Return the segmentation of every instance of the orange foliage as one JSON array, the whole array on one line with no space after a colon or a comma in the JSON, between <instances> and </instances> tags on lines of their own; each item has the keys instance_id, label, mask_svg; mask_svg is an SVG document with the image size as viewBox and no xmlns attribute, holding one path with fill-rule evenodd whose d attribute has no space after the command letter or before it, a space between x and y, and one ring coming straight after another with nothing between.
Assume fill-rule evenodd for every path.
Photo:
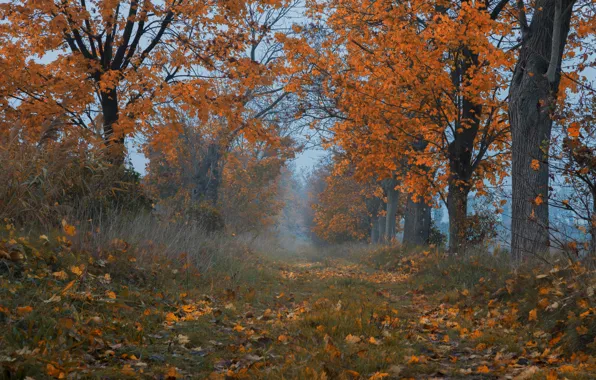
<instances>
[{"instance_id":1,"label":"orange foliage","mask_svg":"<svg viewBox=\"0 0 596 380\"><path fill-rule=\"evenodd\" d=\"M279 181L282 171L287 170L286 165L288 160L293 157L293 141L288 138L277 138L272 134L274 143L262 142L253 142L243 139L237 140L227 149L222 144L217 135L201 134L204 129L193 124L181 126L180 134L163 145L164 149L154 150L149 146L147 150L150 158L146 180L149 188L156 198L161 199L164 204L172 205L177 211L183 212L194 202L192 194L199 174L198 168L208 157L209 149L215 146L223 155L214 163L221 172L221 183L218 189L217 205L221 211L229 231L237 233L250 231L254 233L258 229L272 225L283 204L279 198Z\"/></svg>"},{"instance_id":2,"label":"orange foliage","mask_svg":"<svg viewBox=\"0 0 596 380\"><path fill-rule=\"evenodd\" d=\"M254 90L259 87L269 86L287 74L289 67L273 55L268 55L266 60L256 61L248 52L271 48L277 43L270 26L258 23L263 14L275 14L293 2L286 0L261 0L216 2L212 3L192 0L171 2L147 1L16 1L0 5L0 41L10 43L10 47L0 50L1 85L0 94L5 95L0 103L1 110L27 125L27 133L38 139L43 135L46 124L58 119L61 131L77 126L85 139L92 135L98 136L121 157L125 149L124 138L140 131L152 131L152 120L157 116L168 117L173 106L181 107L186 114L206 122L214 116L226 122L221 124L234 130L241 129L247 139L258 139L263 134L259 119L246 116L256 112L246 106L249 101L259 96Z\"/></svg>"},{"instance_id":3,"label":"orange foliage","mask_svg":"<svg viewBox=\"0 0 596 380\"><path fill-rule=\"evenodd\" d=\"M507 148L509 133L503 120L504 104L498 95L506 87L508 79L502 73L513 65L512 55L495 46L491 36L510 34L509 15L494 21L482 3L429 1L399 2L356 0L349 1L311 1L311 11L314 17L325 18L326 24L333 32L325 35L325 40L317 51L303 41L293 40L296 52L293 58L305 65L312 64L318 72L329 77L323 89L329 97L342 99L337 105L345 119L333 127L333 143L341 147L354 165L358 179L376 174L382 179L398 171L402 190L431 199L430 188L434 194L443 192L454 174L451 164L454 146L465 134L474 133L470 147L473 151L471 159L472 171L467 178L459 178L482 193L484 179L496 185L507 167ZM462 102L481 106L481 113L472 118ZM478 63L462 63L467 53L478 56ZM421 141L426 145L421 151L412 146ZM427 170L411 170L412 166L431 169ZM477 131L473 131L476 122L480 125ZM462 76L454 81L454 75Z\"/></svg>"},{"instance_id":4,"label":"orange foliage","mask_svg":"<svg viewBox=\"0 0 596 380\"><path fill-rule=\"evenodd\" d=\"M257 232L261 229L272 226L284 205L279 196L280 190L280 180L283 172L288 170L286 166L288 152L281 151L263 144L263 146L250 149L246 147L238 147L229 155L224 168L221 193L222 211L228 228L236 233L247 232Z\"/></svg>"},{"instance_id":5,"label":"orange foliage","mask_svg":"<svg viewBox=\"0 0 596 380\"><path fill-rule=\"evenodd\" d=\"M316 198L311 202L314 210L314 221L313 232L321 239L331 242L338 242L350 240L367 240L370 230L370 216L366 206L367 198L374 196L376 187L371 184L360 184L348 170L336 171L322 172L326 188L320 194L310 194Z\"/></svg>"},{"instance_id":6,"label":"orange foliage","mask_svg":"<svg viewBox=\"0 0 596 380\"><path fill-rule=\"evenodd\" d=\"M419 0L407 2L356 0L315 0L310 2L310 15L326 27L304 31L304 39L294 38L286 44L293 47L292 60L299 66L312 68L302 83L312 84L313 78L320 78L320 91L325 98L333 100L334 110L326 116L335 118L327 146L341 150L347 163L353 166L356 180L367 181L395 177L401 192L430 203L439 196L449 207L450 221L454 226L450 231L450 244L454 250L464 243L467 218L467 196L471 190L482 196L487 193L486 184L498 185L508 173L510 134L506 118L506 104L503 94L510 80L507 74L514 65L514 53L502 48L494 38L511 36L512 15L492 3L489 10L485 2ZM306 97L310 95L297 89L298 93Z\"/></svg>"}]
</instances>

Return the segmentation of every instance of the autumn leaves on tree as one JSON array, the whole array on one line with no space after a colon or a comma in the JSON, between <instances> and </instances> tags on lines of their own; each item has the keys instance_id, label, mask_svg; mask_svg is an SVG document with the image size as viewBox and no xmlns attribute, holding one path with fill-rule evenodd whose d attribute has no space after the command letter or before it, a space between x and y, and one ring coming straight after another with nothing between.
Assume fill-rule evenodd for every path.
<instances>
[{"instance_id":1,"label":"autumn leaves on tree","mask_svg":"<svg viewBox=\"0 0 596 380\"><path fill-rule=\"evenodd\" d=\"M551 185L564 177L578 192L596 199L591 171L592 145L590 104L594 91L585 75L593 66L594 3L587 0L539 0L530 2L501 0L469 1L418 0L405 2L358 0L273 0L199 2L191 0L155 1L12 1L1 5L0 52L3 139L12 136L33 144L48 138L61 143L67 140L101 153L113 167L123 166L132 136L143 136L142 149L149 159L147 181L153 193L184 205L204 203L217 208L224 202L248 205L249 193L262 191L274 205L274 184L299 149L302 127L308 124L318 136L317 142L333 151L333 167L328 168L314 218L318 235L333 240L340 236L383 242L394 240L403 223L403 243L415 246L427 244L432 230L431 209L444 205L448 211L449 252L456 253L469 247L477 222L469 197L487 199L495 213L502 213L504 204L511 203L511 245L514 258L546 251L554 232L547 210L555 204L578 215L595 232L592 207L582 207L558 196ZM261 183L258 188L240 185L247 172ZM512 183L511 199L493 190ZM243 198L230 199L230 189Z\"/></svg>"},{"instance_id":2,"label":"autumn leaves on tree","mask_svg":"<svg viewBox=\"0 0 596 380\"><path fill-rule=\"evenodd\" d=\"M150 159L150 176L156 185L163 180L159 167L165 165L173 170L168 180L190 194L193 202L217 203L221 185L226 179L224 164L229 153L238 149L239 141L247 145L241 149L249 152L258 146L285 162L290 156L294 145L283 124L291 109L286 104L290 94L285 88L292 70L281 57L284 51L278 36L286 31L286 18L294 9L296 1L204 2L179 0L171 1L16 1L1 5L3 50L1 55L3 128L36 142L49 135L56 141L74 140L97 148L116 167L123 166L131 136L142 136L146 139L142 148ZM263 154L253 154L253 160L263 160ZM285 105L285 115L277 111Z\"/></svg>"},{"instance_id":3,"label":"autumn leaves on tree","mask_svg":"<svg viewBox=\"0 0 596 380\"><path fill-rule=\"evenodd\" d=\"M312 1L310 14L318 22L305 35L319 33L319 38L309 39L293 57L327 79L320 90L336 102L337 123L333 126L329 144L338 147L355 172L362 181L396 181L382 197L387 204L385 214L394 219L390 190L396 189L411 202L405 213L404 242L426 243L411 234L427 236L430 224L414 233L410 227L420 201L436 207L442 202L449 212L449 250L455 253L467 247L471 220L468 204L470 194L480 197L488 194L489 189L505 185L510 175L512 180L512 249L515 258L547 251L549 234L553 234L548 225L548 200L553 195L549 183L549 168L556 159L549 150L553 120L565 125L561 110L577 90L578 83L588 84L582 75L593 59L586 54L575 56L591 30L593 3L569 1L537 1L527 5L522 1L415 1L411 2L369 1ZM501 212L504 200L494 203L495 212ZM562 75L567 78L563 89L559 89Z\"/></svg>"}]
</instances>

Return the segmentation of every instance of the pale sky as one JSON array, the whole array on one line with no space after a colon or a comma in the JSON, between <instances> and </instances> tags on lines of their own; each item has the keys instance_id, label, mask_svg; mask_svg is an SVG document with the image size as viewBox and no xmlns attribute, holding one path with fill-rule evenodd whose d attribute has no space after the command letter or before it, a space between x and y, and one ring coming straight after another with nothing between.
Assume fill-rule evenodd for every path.
<instances>
[{"instance_id":1,"label":"pale sky","mask_svg":"<svg viewBox=\"0 0 596 380\"><path fill-rule=\"evenodd\" d=\"M295 168L298 172L313 167L327 152L321 149L308 149L297 155L296 159L293 161ZM145 168L148 161L144 154L138 151L138 149L131 143L129 147L130 156L134 169L142 175L146 174Z\"/></svg>"}]
</instances>

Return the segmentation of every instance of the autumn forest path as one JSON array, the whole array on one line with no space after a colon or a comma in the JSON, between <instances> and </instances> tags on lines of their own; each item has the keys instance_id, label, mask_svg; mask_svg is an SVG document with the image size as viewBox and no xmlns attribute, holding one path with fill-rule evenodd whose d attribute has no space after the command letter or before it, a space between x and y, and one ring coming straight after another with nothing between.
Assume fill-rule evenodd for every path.
<instances>
[{"instance_id":1,"label":"autumn forest path","mask_svg":"<svg viewBox=\"0 0 596 380\"><path fill-rule=\"evenodd\" d=\"M144 357L177 367L178 374L199 378L310 378L314 379L401 378L541 378L555 375L559 355L541 347L527 333L505 327L508 315L474 306L466 301L467 291L445 289L439 294L426 294L423 286L412 280L417 271L415 261L404 259L396 269L384 270L343 259L329 259L318 262L295 260L289 263L257 260L256 269L232 286L205 298L199 305L190 305L170 327L154 337L154 343ZM186 311L203 316L183 321ZM234 278L225 278L232 284Z\"/></svg>"}]
</instances>

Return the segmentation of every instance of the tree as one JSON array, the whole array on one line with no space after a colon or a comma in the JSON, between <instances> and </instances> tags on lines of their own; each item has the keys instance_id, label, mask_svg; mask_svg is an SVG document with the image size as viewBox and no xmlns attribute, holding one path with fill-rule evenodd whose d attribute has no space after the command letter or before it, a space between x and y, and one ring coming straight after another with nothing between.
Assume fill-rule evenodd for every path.
<instances>
[{"instance_id":1,"label":"tree","mask_svg":"<svg viewBox=\"0 0 596 380\"><path fill-rule=\"evenodd\" d=\"M391 178L396 172L401 191L416 200L420 197L429 202L437 193L448 206L450 218L450 248L453 253L464 247L467 218L467 197L472 190L484 191L484 180L497 184L506 175L509 132L505 120L504 103L499 94L506 85L505 71L512 66L511 54L500 49L498 36L510 35L508 18L501 17L508 1L472 2L468 1L448 2L425 1L401 2L356 0L347 2L330 0L316 3L312 12L332 29L321 49L297 44L295 59L311 64L316 75L326 75L330 80L322 86L329 99L336 99L340 111L333 129L332 143L340 147L355 165L356 173L364 178L374 173L380 179ZM414 148L421 141L426 144L423 150ZM428 169L412 171L413 166Z\"/></svg>"},{"instance_id":2,"label":"tree","mask_svg":"<svg viewBox=\"0 0 596 380\"><path fill-rule=\"evenodd\" d=\"M262 72L270 69L269 65L259 65L255 60L244 56L247 51L252 55L271 37L271 30L265 24L255 24L255 10L260 10L267 23L284 12L277 12L292 1L231 1L210 3L192 0L150 1L127 0L109 1L84 0L76 1L14 1L1 6L0 15L6 22L2 24L2 34L18 42L19 61L7 55L1 58L21 65L12 67L11 86L14 90L8 95L18 103L3 104L5 112L18 110L34 129L40 121L66 115L66 126L79 126L88 133L99 135L112 154L112 161L119 166L123 163L126 149L124 138L148 126L147 121L174 103L180 105L191 115L205 120L214 113L227 119L228 127L241 125L246 99L252 97L255 86L261 85ZM218 88L224 83L235 91L228 91L220 98ZM277 58L277 50L265 52L270 64Z\"/></svg>"},{"instance_id":3,"label":"tree","mask_svg":"<svg viewBox=\"0 0 596 380\"><path fill-rule=\"evenodd\" d=\"M384 180L382 185L386 194L387 201L386 210L385 240L388 242L393 242L396 238L397 229L396 229L399 201L399 194L397 177L394 173L391 177Z\"/></svg>"},{"instance_id":4,"label":"tree","mask_svg":"<svg viewBox=\"0 0 596 380\"><path fill-rule=\"evenodd\" d=\"M192 177L192 198L194 202L217 203L226 155L233 145L242 140L250 144L264 142L288 149L280 139L292 133L290 121L296 112L288 86L288 81L294 70L282 59L285 51L281 38L282 34L292 32L281 28L286 16L294 9L296 1L270 5L258 3L247 3L243 23L249 36L244 51L238 50L233 61L241 61L248 72L211 78L209 82L213 88L212 96L217 104L216 108L201 110L198 116L189 116L189 107L199 106L183 104L179 107L166 110L160 115L160 119L148 132L149 140L146 146L149 155L152 151L165 150L172 153L176 151L176 146L184 145L188 155L186 168ZM165 158L176 161L175 154L167 154Z\"/></svg>"},{"instance_id":5,"label":"tree","mask_svg":"<svg viewBox=\"0 0 596 380\"><path fill-rule=\"evenodd\" d=\"M382 239L380 235L380 215L382 211L383 201L379 196L369 196L365 202L367 211L370 216L371 220L370 231L370 244L376 244L381 243Z\"/></svg>"},{"instance_id":6,"label":"tree","mask_svg":"<svg viewBox=\"0 0 596 380\"><path fill-rule=\"evenodd\" d=\"M284 129L269 130L267 139L259 140L248 140L240 136L222 147L221 136L227 129L220 126L201 123L195 119L186 119L182 113L177 116L179 122L158 130L177 131L177 138L168 138L163 142L161 134L155 134L147 148L149 160L146 182L159 200L180 212L198 207L218 211L223 217L226 227L235 232L256 232L265 225L271 225L281 206L277 199L279 178L287 163L294 156L295 145L290 135L279 135ZM196 195L199 190L204 191L201 196Z\"/></svg>"},{"instance_id":7,"label":"tree","mask_svg":"<svg viewBox=\"0 0 596 380\"><path fill-rule=\"evenodd\" d=\"M547 252L549 248L549 218L548 201L537 204L534 200L539 197L545 200L549 197L549 177L548 160L553 120L561 78L562 60L568 38L576 0L538 0L533 3L533 9L528 16L525 1L516 1L521 37L520 52L509 90L509 116L512 133L512 235L511 248L514 259L518 261L527 255ZM533 167L533 162L538 162L537 171Z\"/></svg>"},{"instance_id":8,"label":"tree","mask_svg":"<svg viewBox=\"0 0 596 380\"><path fill-rule=\"evenodd\" d=\"M282 175L287 169L287 164L293 153L291 140L287 139L286 146L279 148L265 143L251 144L245 141L235 145L227 157L223 168L222 183L220 191L221 207L227 229L237 234L242 233L258 234L267 229L273 227L284 205L283 201L280 197L282 191L281 184Z\"/></svg>"},{"instance_id":9,"label":"tree","mask_svg":"<svg viewBox=\"0 0 596 380\"><path fill-rule=\"evenodd\" d=\"M431 232L431 206L427 198L430 192L419 189L417 191L409 195L406 203L404 221L404 227L403 244L407 246L424 246L428 243ZM424 165L409 165L407 168L408 174L416 178L434 178L433 169L423 164ZM415 151L423 152L429 144L425 141L421 139L410 144Z\"/></svg>"},{"instance_id":10,"label":"tree","mask_svg":"<svg viewBox=\"0 0 596 380\"><path fill-rule=\"evenodd\" d=\"M364 184L356 180L353 176L353 171L336 157L332 165L324 166L318 170L316 176L311 177L314 186L320 177L324 182L324 188L319 188L319 192L309 194L313 198L312 205L314 212L314 221L313 231L319 239L329 242L362 241L367 240L371 231L371 225L372 219L369 213L367 201L373 194L383 191L373 183Z\"/></svg>"}]
</instances>

